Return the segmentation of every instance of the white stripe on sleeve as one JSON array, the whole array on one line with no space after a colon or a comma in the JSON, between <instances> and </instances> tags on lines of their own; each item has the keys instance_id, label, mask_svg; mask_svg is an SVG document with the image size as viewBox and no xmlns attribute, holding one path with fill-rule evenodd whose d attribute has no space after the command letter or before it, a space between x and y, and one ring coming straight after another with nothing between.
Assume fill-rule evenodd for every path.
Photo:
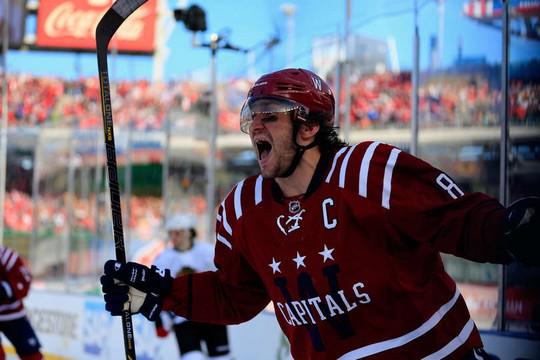
<instances>
[{"instance_id":1,"label":"white stripe on sleeve","mask_svg":"<svg viewBox=\"0 0 540 360\"><path fill-rule=\"evenodd\" d=\"M18 258L18 255L15 253L13 253L13 257L12 255L7 265L6 266L6 270L9 271L11 270Z\"/></svg>"},{"instance_id":2,"label":"white stripe on sleeve","mask_svg":"<svg viewBox=\"0 0 540 360\"><path fill-rule=\"evenodd\" d=\"M376 148L381 142L374 142L369 145L364 154L362 159L359 176L359 195L363 197L367 197L367 185L369 172L370 162L373 156L374 152Z\"/></svg>"},{"instance_id":3,"label":"white stripe on sleeve","mask_svg":"<svg viewBox=\"0 0 540 360\"><path fill-rule=\"evenodd\" d=\"M390 207L391 186L392 186L391 182L392 180L393 170L397 160L397 158L401 150L394 148L391 152L385 168L383 183L382 206L387 209L391 208Z\"/></svg>"},{"instance_id":4,"label":"white stripe on sleeve","mask_svg":"<svg viewBox=\"0 0 540 360\"><path fill-rule=\"evenodd\" d=\"M15 309L22 305L21 301L20 300L16 300L16 301L6 304L2 305L0 305L0 312L2 312Z\"/></svg>"},{"instance_id":5,"label":"white stripe on sleeve","mask_svg":"<svg viewBox=\"0 0 540 360\"><path fill-rule=\"evenodd\" d=\"M223 225L225 229L229 235L232 235L232 229L230 225L227 220L226 208L224 203L222 203L222 210L223 208L222 215L222 219Z\"/></svg>"},{"instance_id":6,"label":"white stripe on sleeve","mask_svg":"<svg viewBox=\"0 0 540 360\"><path fill-rule=\"evenodd\" d=\"M345 184L346 171L347 169L349 159L351 155L355 148L356 148L357 144L356 144L350 148L345 157L342 163L340 168L339 183L339 187L344 188Z\"/></svg>"},{"instance_id":7,"label":"white stripe on sleeve","mask_svg":"<svg viewBox=\"0 0 540 360\"><path fill-rule=\"evenodd\" d=\"M5 248L5 250L1 260L2 265L4 265L5 266L10 256L12 255L13 251L11 249L7 248Z\"/></svg>"},{"instance_id":8,"label":"white stripe on sleeve","mask_svg":"<svg viewBox=\"0 0 540 360\"><path fill-rule=\"evenodd\" d=\"M331 168L325 180L326 183L329 183L335 169L336 165L337 162L339 158L347 149L347 147L343 147L335 154Z\"/></svg>"},{"instance_id":9,"label":"white stripe on sleeve","mask_svg":"<svg viewBox=\"0 0 540 360\"><path fill-rule=\"evenodd\" d=\"M222 243L230 249L232 250L232 245L228 240L218 233L216 235L216 240Z\"/></svg>"},{"instance_id":10,"label":"white stripe on sleeve","mask_svg":"<svg viewBox=\"0 0 540 360\"><path fill-rule=\"evenodd\" d=\"M236 219L239 219L242 215L241 194L244 181L245 180L241 180L237 185L235 189L234 198L234 205L236 217Z\"/></svg>"},{"instance_id":11,"label":"white stripe on sleeve","mask_svg":"<svg viewBox=\"0 0 540 360\"><path fill-rule=\"evenodd\" d=\"M23 309L14 313L1 314L0 317L0 321L8 321L20 318L26 315L25 310Z\"/></svg>"}]
</instances>

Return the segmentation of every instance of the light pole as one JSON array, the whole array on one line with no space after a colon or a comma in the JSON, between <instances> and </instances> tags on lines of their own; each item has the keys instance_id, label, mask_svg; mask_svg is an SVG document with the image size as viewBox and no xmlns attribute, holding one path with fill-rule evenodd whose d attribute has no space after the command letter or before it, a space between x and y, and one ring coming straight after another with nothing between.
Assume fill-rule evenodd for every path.
<instances>
[{"instance_id":1,"label":"light pole","mask_svg":"<svg viewBox=\"0 0 540 360\"><path fill-rule=\"evenodd\" d=\"M499 200L504 206L508 205L509 196L508 177L509 132L509 124L508 120L509 108L509 69L508 65L509 61L510 21L510 9L509 0L503 0L502 46L501 81L501 90L502 94L501 105L501 135L500 154L499 173L500 177L499 192ZM499 272L498 287L499 291L498 298L498 309L497 330L502 332L507 330L507 325L505 316L506 308L506 290L507 274L505 265L499 265Z\"/></svg>"},{"instance_id":2,"label":"light pole","mask_svg":"<svg viewBox=\"0 0 540 360\"><path fill-rule=\"evenodd\" d=\"M174 22L168 15L166 8L166 0L158 0L157 5L157 18L158 28L162 30L156 32L155 37L155 49L153 59L153 82L159 82L163 81L164 64L170 54L170 50L167 45L167 43L173 30Z\"/></svg>"},{"instance_id":3,"label":"light pole","mask_svg":"<svg viewBox=\"0 0 540 360\"><path fill-rule=\"evenodd\" d=\"M286 64L289 68L292 66L294 49L294 17L296 10L296 5L289 3L285 3L280 6L281 11L284 13L287 18L287 54L286 60L287 60Z\"/></svg>"},{"instance_id":4,"label":"light pole","mask_svg":"<svg viewBox=\"0 0 540 360\"><path fill-rule=\"evenodd\" d=\"M444 44L445 20L445 0L438 0L438 24L437 47L437 56L436 69L439 70L441 69L443 64Z\"/></svg>"},{"instance_id":5,"label":"light pole","mask_svg":"<svg viewBox=\"0 0 540 360\"><path fill-rule=\"evenodd\" d=\"M213 33L210 37L210 43L193 44L198 47L206 47L210 49L211 53L211 95L210 118L211 123L209 144L210 146L207 167L208 180L206 188L207 208L207 239L214 239L214 217L216 202L215 192L216 184L215 176L216 170L217 145L218 123L217 83L217 72L216 59L218 50L225 50L240 51L246 53L247 50L236 47L227 42L220 35Z\"/></svg>"},{"instance_id":6,"label":"light pole","mask_svg":"<svg viewBox=\"0 0 540 360\"><path fill-rule=\"evenodd\" d=\"M351 6L351 0L346 0L345 29L344 43L345 47L345 57L343 66L344 84L344 97L345 101L343 119L344 123L343 132L344 139L347 143L349 140L351 124L351 89L350 78L352 73L352 69L350 49L350 28Z\"/></svg>"},{"instance_id":7,"label":"light pole","mask_svg":"<svg viewBox=\"0 0 540 360\"><path fill-rule=\"evenodd\" d=\"M418 138L419 122L418 99L419 75L419 41L420 43L418 24L418 7L417 0L414 0L414 28L413 51L413 60L412 83L412 89L411 106L412 110L411 129L411 138L410 153L415 156L418 155Z\"/></svg>"},{"instance_id":8,"label":"light pole","mask_svg":"<svg viewBox=\"0 0 540 360\"><path fill-rule=\"evenodd\" d=\"M207 172L208 180L206 189L207 207L207 239L213 239L213 229L214 225L213 216L215 209L215 188L216 181L215 181L217 146L218 118L217 103L217 80L216 57L219 44L219 36L216 34L212 34L210 43L208 45L211 50L211 86L210 127L210 137L209 142L210 148L207 165Z\"/></svg>"},{"instance_id":9,"label":"light pole","mask_svg":"<svg viewBox=\"0 0 540 360\"><path fill-rule=\"evenodd\" d=\"M7 155L7 124L8 120L7 87L7 57L9 38L9 18L7 14L9 11L9 0L3 0L3 8L5 9L5 13L2 19L2 67L2 111L0 147L0 229L0 245L3 245L4 225L4 208L5 192L7 168L6 169Z\"/></svg>"},{"instance_id":10,"label":"light pole","mask_svg":"<svg viewBox=\"0 0 540 360\"><path fill-rule=\"evenodd\" d=\"M217 79L216 58L218 50L229 50L246 53L248 50L231 45L226 39L218 34L211 34L209 43L199 43L196 39L196 32L201 32L206 31L206 22L205 13L203 9L196 5L193 5L186 10L180 9L175 10L174 14L177 21L183 21L187 29L193 32L193 47L200 47L209 48L211 53L211 61L210 65L211 71L210 127L209 144L209 154L207 160L207 176L208 180L206 186L207 216L207 239L214 239L214 218L216 202L215 195L216 182L215 178L217 150L218 116L217 91Z\"/></svg>"}]
</instances>

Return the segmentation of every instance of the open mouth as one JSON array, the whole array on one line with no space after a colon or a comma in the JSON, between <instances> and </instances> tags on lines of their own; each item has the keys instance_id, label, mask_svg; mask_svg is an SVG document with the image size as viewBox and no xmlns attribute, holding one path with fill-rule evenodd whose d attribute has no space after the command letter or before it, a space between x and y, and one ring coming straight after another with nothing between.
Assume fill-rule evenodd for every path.
<instances>
[{"instance_id":1,"label":"open mouth","mask_svg":"<svg viewBox=\"0 0 540 360\"><path fill-rule=\"evenodd\" d=\"M263 160L267 158L269 155L272 149L272 145L268 142L264 140L258 140L256 143L257 151L259 159L259 160Z\"/></svg>"}]
</instances>

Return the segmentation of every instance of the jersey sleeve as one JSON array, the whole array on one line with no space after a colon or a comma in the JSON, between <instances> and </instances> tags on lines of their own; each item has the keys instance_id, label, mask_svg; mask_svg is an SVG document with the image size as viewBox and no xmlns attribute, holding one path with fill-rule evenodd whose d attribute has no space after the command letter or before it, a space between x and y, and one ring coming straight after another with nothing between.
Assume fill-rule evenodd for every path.
<instances>
[{"instance_id":1,"label":"jersey sleeve","mask_svg":"<svg viewBox=\"0 0 540 360\"><path fill-rule=\"evenodd\" d=\"M0 261L4 270L5 277L0 283L2 287L2 291L8 299L19 300L27 296L30 288L32 277L30 272L18 254L13 250L9 248L2 248Z\"/></svg>"},{"instance_id":2,"label":"jersey sleeve","mask_svg":"<svg viewBox=\"0 0 540 360\"><path fill-rule=\"evenodd\" d=\"M479 262L505 263L511 260L504 247L504 224L505 208L495 199L480 193L465 193L449 175L424 161L390 145L377 142L365 142L344 148L337 153L334 161L335 173L330 172L327 181L335 182L339 188L349 188L350 196L363 199L357 202L360 208L366 199L380 209L392 228L398 233L399 246L433 246L435 250Z\"/></svg>"},{"instance_id":3,"label":"jersey sleeve","mask_svg":"<svg viewBox=\"0 0 540 360\"><path fill-rule=\"evenodd\" d=\"M379 165L383 170L381 206L387 210L391 221L406 240L412 240L422 243L430 243L440 251L479 262L506 263L509 259L503 245L504 221L505 208L495 199L481 193L464 193L453 179L444 172L405 152L386 145L388 156L384 162L384 156L379 161ZM381 149L384 154L384 144Z\"/></svg>"},{"instance_id":4,"label":"jersey sleeve","mask_svg":"<svg viewBox=\"0 0 540 360\"><path fill-rule=\"evenodd\" d=\"M229 195L219 207L216 225L216 241L214 262L217 270L198 273L179 277L174 280L172 292L164 301L164 309L169 310L194 321L224 324L235 324L248 321L264 309L270 300L262 281L243 255L241 227L235 216L227 216L234 213L234 199Z\"/></svg>"}]
</instances>

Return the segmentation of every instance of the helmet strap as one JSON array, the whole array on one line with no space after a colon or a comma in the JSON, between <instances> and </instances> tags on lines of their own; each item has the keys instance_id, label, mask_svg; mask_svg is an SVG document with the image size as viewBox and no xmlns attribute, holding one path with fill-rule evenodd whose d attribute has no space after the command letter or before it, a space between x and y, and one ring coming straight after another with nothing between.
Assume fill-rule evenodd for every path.
<instances>
[{"instance_id":1,"label":"helmet strap","mask_svg":"<svg viewBox=\"0 0 540 360\"><path fill-rule=\"evenodd\" d=\"M290 176L296 169L305 151L316 146L318 143L317 137L314 141L307 145L299 145L296 140L299 129L302 124L303 123L293 122L292 140L296 148L296 152L292 160L290 165L286 171L280 177L285 178Z\"/></svg>"}]
</instances>

